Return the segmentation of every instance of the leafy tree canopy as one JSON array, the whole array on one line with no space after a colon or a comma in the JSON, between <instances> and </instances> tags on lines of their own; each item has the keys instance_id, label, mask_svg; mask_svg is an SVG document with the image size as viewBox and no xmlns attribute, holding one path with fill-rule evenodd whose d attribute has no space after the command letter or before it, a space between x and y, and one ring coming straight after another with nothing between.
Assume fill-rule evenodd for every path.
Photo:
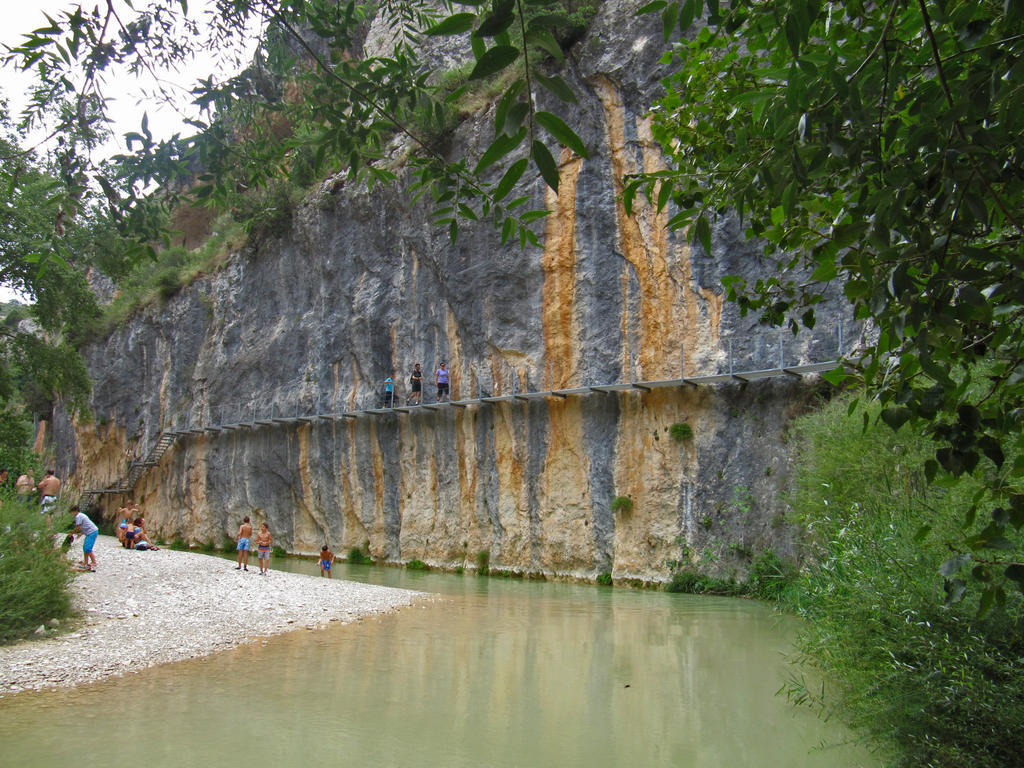
<instances>
[{"instance_id":1,"label":"leafy tree canopy","mask_svg":"<svg viewBox=\"0 0 1024 768\"><path fill-rule=\"evenodd\" d=\"M671 226L688 227L692 238L710 249L710 219L729 207L743 215L749 237L760 239L779 262L779 274L751 285L731 279L728 296L769 323L812 327L823 284L839 279L857 315L876 329L878 336L848 372L833 371L832 381L863 379L882 400L881 419L894 429L911 420L926 423L937 449L924 468L930 481L947 481L976 472L987 479L987 492L977 494L966 516L964 534L942 569L950 600L961 598L968 574L983 587L982 610L1005 600L1006 581L1024 586L1024 565L1005 555L1024 524L1023 461L1021 449L1024 409L1024 4L1014 0L999 3L950 0L824 3L815 0L737 1L725 9L715 0L655 1L643 10L661 13L667 36L677 27L687 34L668 54L676 66L665 97L656 105L656 136L671 157L671 170L634 179L626 192L627 203L641 190L661 207L675 203Z\"/></svg>"},{"instance_id":2,"label":"leafy tree canopy","mask_svg":"<svg viewBox=\"0 0 1024 768\"><path fill-rule=\"evenodd\" d=\"M0 328L0 410L11 419L21 418L15 412L24 407L30 413L49 413L54 396L63 396L72 410L85 406L90 388L85 368L74 349L97 314L95 298L83 276L83 266L89 263L88 253L93 239L89 233L94 223L86 216L65 220L64 196L56 173L23 148L6 117L6 106L0 103L0 184L10 194L0 205L0 282L28 297L30 304L10 310Z\"/></svg>"}]
</instances>

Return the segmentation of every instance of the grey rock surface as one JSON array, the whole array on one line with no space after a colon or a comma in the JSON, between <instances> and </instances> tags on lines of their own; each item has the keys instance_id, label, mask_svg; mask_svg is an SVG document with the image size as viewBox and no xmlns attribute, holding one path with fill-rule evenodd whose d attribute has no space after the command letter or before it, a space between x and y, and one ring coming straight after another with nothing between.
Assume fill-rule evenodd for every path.
<instances>
[{"instance_id":1,"label":"grey rock surface","mask_svg":"<svg viewBox=\"0 0 1024 768\"><path fill-rule=\"evenodd\" d=\"M384 377L393 375L404 398L413 363L423 363L426 402L433 401L433 372L443 360L451 369L453 398L468 398L756 369L835 359L844 323L849 348L852 326L841 299L819 306L819 325L811 335L764 330L724 300L721 280L732 273L754 279L772 272L733 216L716 223L711 254L689 245L684 233L666 230L666 218L641 202L631 218L620 203L622 174L665 162L651 140L646 108L660 88L660 20L632 17L638 3L606 2L562 73L582 95L573 120L592 155L588 161L564 153L559 196L528 173L517 192L552 210L541 232L543 248L506 247L488 223L464 227L456 244L427 223L429 209L411 203L406 183L366 190L332 179L296 212L291 231L236 253L228 266L137 317L85 353L95 381L92 424L59 419L55 430L57 461L81 488L106 488L125 475L129 458L143 459L163 430L347 411L376 406ZM492 568L587 578L606 572L622 580L664 581L681 560L700 562L712 570L741 573L759 550L791 551L793 533L782 521L786 506L778 496L788 470L787 423L818 396L818 381L786 379L481 405L460 409L274 424L182 437L131 491L159 536L218 542L234 532L242 515L268 522L278 542L293 552L315 552L325 540L342 553L355 546L381 560L472 568L485 552ZM454 153L478 149L490 139L489 113L461 124L452 143ZM695 437L681 444L668 437L672 423L690 423ZM611 511L616 496L632 497L632 512ZM108 515L122 500L112 495L103 500Z\"/></svg>"}]
</instances>

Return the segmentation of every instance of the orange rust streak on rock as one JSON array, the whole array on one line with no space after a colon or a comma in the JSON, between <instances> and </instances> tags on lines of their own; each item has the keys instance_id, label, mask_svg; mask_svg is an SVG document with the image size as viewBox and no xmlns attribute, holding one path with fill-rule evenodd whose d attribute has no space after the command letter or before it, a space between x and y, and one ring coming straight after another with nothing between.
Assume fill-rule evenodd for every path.
<instances>
[{"instance_id":1,"label":"orange rust streak on rock","mask_svg":"<svg viewBox=\"0 0 1024 768\"><path fill-rule=\"evenodd\" d=\"M666 228L667 214L658 212L639 195L635 199L633 216L628 216L621 201L624 177L638 171L626 143L625 114L618 88L606 77L596 77L595 88L605 110L607 139L612 170L611 174L619 203L616 207L620 250L632 267L640 286L639 349L635 351L639 370L626 369L632 378L666 378L677 374L679 354L683 332L683 320L680 316L681 293L679 284L670 270L670 255ZM648 120L641 119L636 126L641 141L644 170L650 171L664 168L663 162L653 143ZM624 312L629 313L628 303L624 303Z\"/></svg>"},{"instance_id":2,"label":"orange rust streak on rock","mask_svg":"<svg viewBox=\"0 0 1024 768\"><path fill-rule=\"evenodd\" d=\"M545 250L541 264L545 277L542 289L542 321L546 358L550 368L541 376L549 378L548 387L554 389L568 387L577 368L578 352L575 305L576 247L575 235L577 180L583 161L564 148L561 158L561 173L558 193L546 187L546 205L551 212L548 218L545 240Z\"/></svg>"}]
</instances>

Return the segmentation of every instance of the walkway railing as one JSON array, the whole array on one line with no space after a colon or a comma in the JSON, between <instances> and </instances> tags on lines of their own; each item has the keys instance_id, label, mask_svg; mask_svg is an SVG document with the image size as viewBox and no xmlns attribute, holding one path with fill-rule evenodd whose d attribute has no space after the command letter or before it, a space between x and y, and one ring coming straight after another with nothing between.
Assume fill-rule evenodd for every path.
<instances>
[{"instance_id":1,"label":"walkway railing","mask_svg":"<svg viewBox=\"0 0 1024 768\"><path fill-rule=\"evenodd\" d=\"M680 387L697 387L732 382L743 383L778 377L802 377L834 369L841 364L843 339L840 325L836 347L837 357L826 361L793 365L785 365L785 336L780 334L777 356L774 349L769 350L777 365L737 370L731 339L728 344L728 371L707 375L659 380L620 382L541 391L526 391L494 396L485 393L477 397L412 404L402 402L396 397L394 406L386 404L381 393L366 396L361 408L345 409L323 406L319 400L303 403L302 395L283 405L273 401L268 405L224 405L211 408L196 420L190 412L173 418L170 426L161 432L143 460L131 463L125 476L109 487L85 491L91 501L99 494L130 494L148 468L157 464L165 453L179 440L195 435L259 429L322 422L330 422L402 414L426 414L446 409L461 409L498 403L587 396L592 394Z\"/></svg>"}]
</instances>

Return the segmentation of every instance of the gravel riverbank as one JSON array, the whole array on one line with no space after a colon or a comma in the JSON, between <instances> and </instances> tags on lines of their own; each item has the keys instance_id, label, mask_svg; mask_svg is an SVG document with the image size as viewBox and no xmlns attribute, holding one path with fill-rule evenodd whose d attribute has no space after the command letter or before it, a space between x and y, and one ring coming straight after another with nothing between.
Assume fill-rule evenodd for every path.
<instances>
[{"instance_id":1,"label":"gravel riverbank","mask_svg":"<svg viewBox=\"0 0 1024 768\"><path fill-rule=\"evenodd\" d=\"M333 621L348 622L411 604L426 597L423 593L301 574L272 571L266 578L259 575L254 555L247 572L235 570L232 562L216 557L166 549L150 552L123 550L114 537L100 536L96 545L98 571L77 573L73 581L74 605L81 618L51 637L33 639L0 648L0 696L22 691L73 685L137 671L158 664L202 656L268 636L302 628L314 629ZM69 553L81 559L80 538Z\"/></svg>"}]
</instances>

